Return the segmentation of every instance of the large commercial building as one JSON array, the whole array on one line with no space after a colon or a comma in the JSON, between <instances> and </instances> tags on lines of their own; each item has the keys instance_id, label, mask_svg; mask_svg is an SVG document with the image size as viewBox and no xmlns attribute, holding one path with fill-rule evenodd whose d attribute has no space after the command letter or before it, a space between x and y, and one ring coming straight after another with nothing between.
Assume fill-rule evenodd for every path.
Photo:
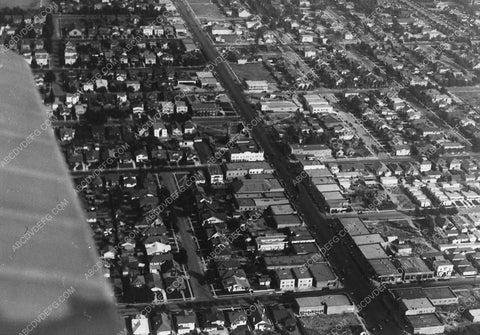
<instances>
[{"instance_id":1,"label":"large commercial building","mask_svg":"<svg viewBox=\"0 0 480 335\"><path fill-rule=\"evenodd\" d=\"M394 295L398 300L402 310L407 316L410 315L428 314L435 313L435 307L429 300L426 296L421 287L416 288L412 288L396 289L392 291Z\"/></svg>"},{"instance_id":2,"label":"large commercial building","mask_svg":"<svg viewBox=\"0 0 480 335\"><path fill-rule=\"evenodd\" d=\"M425 264L421 258L417 257L400 257L396 259L398 260L399 266L403 273L403 280L407 281L410 280L428 280L434 278L434 271L429 269L429 267Z\"/></svg>"},{"instance_id":3,"label":"large commercial building","mask_svg":"<svg viewBox=\"0 0 480 335\"><path fill-rule=\"evenodd\" d=\"M316 263L309 266L309 270L313 278L313 285L317 288L334 288L337 282L337 278L333 272L330 268L327 263Z\"/></svg>"},{"instance_id":4,"label":"large commercial building","mask_svg":"<svg viewBox=\"0 0 480 335\"><path fill-rule=\"evenodd\" d=\"M458 304L459 300L458 296L454 293L450 287L434 287L430 288L424 288L423 290L426 296L431 302L434 306L451 305Z\"/></svg>"},{"instance_id":5,"label":"large commercial building","mask_svg":"<svg viewBox=\"0 0 480 335\"><path fill-rule=\"evenodd\" d=\"M324 295L326 296L314 297L296 298L296 303L297 313L302 316L302 315L323 314L333 314L354 313L355 307L351 302L347 296L343 295Z\"/></svg>"}]
</instances>

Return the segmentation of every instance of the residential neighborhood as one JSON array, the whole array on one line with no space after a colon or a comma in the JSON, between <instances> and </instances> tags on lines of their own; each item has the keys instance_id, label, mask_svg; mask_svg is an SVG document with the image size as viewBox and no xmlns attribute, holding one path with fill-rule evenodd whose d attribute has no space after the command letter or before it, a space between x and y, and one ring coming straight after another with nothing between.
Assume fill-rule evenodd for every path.
<instances>
[{"instance_id":1,"label":"residential neighborhood","mask_svg":"<svg viewBox=\"0 0 480 335\"><path fill-rule=\"evenodd\" d=\"M0 35L4 48L18 53L30 66L43 106L44 118L49 120L82 207L100 259L99 271L109 284L127 335L175 334L277 334L314 335L341 334L480 334L480 148L480 1L347 0L53 0L38 9L0 8Z\"/></svg>"}]
</instances>

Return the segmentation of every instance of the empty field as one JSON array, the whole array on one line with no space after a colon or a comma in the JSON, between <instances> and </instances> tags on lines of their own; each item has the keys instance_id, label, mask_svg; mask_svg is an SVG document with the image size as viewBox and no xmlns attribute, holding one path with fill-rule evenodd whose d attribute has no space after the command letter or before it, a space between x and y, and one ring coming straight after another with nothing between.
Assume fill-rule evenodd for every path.
<instances>
[{"instance_id":1,"label":"empty field","mask_svg":"<svg viewBox=\"0 0 480 335\"><path fill-rule=\"evenodd\" d=\"M225 15L221 12L217 6L208 0L188 0L191 7L199 19L216 20L221 20L226 19Z\"/></svg>"},{"instance_id":2,"label":"empty field","mask_svg":"<svg viewBox=\"0 0 480 335\"><path fill-rule=\"evenodd\" d=\"M235 64L231 64L232 68L241 80L266 80L273 83L275 80L270 73L264 66L262 63L253 63L251 64L245 64L241 65Z\"/></svg>"}]
</instances>

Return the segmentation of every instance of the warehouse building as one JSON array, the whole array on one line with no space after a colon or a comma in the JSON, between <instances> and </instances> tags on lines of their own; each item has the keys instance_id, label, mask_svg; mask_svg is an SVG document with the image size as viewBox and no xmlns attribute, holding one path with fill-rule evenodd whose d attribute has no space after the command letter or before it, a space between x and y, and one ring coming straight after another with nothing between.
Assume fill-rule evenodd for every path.
<instances>
[{"instance_id":1,"label":"warehouse building","mask_svg":"<svg viewBox=\"0 0 480 335\"><path fill-rule=\"evenodd\" d=\"M440 320L436 314L424 314L420 315L413 315L407 316L407 319L410 324L412 328L413 334L443 334L445 331L445 327Z\"/></svg>"},{"instance_id":2,"label":"warehouse building","mask_svg":"<svg viewBox=\"0 0 480 335\"><path fill-rule=\"evenodd\" d=\"M457 295L453 291L450 287L436 287L432 288L423 288L424 293L434 306L450 305L459 304L459 299Z\"/></svg>"}]
</instances>

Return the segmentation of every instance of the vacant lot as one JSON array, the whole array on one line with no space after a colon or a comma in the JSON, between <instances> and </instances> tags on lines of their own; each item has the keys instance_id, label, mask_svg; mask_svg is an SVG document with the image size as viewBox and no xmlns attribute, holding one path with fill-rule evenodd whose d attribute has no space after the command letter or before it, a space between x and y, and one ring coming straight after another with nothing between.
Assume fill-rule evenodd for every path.
<instances>
[{"instance_id":1,"label":"vacant lot","mask_svg":"<svg viewBox=\"0 0 480 335\"><path fill-rule=\"evenodd\" d=\"M253 63L251 64L246 64L240 65L236 64L232 64L232 68L241 80L266 80L270 82L276 82L272 76L264 66L262 63Z\"/></svg>"},{"instance_id":2,"label":"vacant lot","mask_svg":"<svg viewBox=\"0 0 480 335\"><path fill-rule=\"evenodd\" d=\"M480 103L480 93L478 92L455 92L454 94L466 102L475 106L478 106Z\"/></svg>"},{"instance_id":3,"label":"vacant lot","mask_svg":"<svg viewBox=\"0 0 480 335\"><path fill-rule=\"evenodd\" d=\"M208 0L187 0L195 13L200 19L213 20L222 20L226 18L224 14L220 11L218 7Z\"/></svg>"},{"instance_id":4,"label":"vacant lot","mask_svg":"<svg viewBox=\"0 0 480 335\"><path fill-rule=\"evenodd\" d=\"M340 315L321 315L299 318L306 335L324 335L329 334L356 335L360 334L363 330L355 314L344 314Z\"/></svg>"}]
</instances>

